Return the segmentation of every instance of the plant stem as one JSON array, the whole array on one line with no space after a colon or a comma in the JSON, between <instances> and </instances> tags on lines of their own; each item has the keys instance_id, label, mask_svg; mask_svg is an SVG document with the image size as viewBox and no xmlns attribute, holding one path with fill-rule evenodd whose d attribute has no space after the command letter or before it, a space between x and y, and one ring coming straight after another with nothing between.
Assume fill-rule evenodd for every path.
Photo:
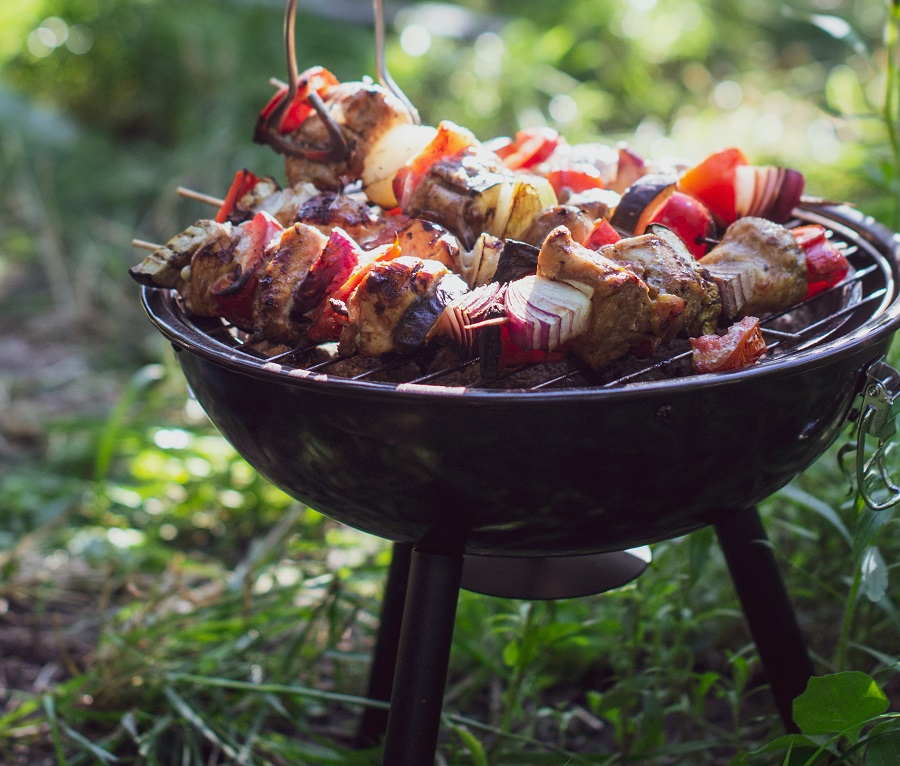
<instances>
[{"instance_id":1,"label":"plant stem","mask_svg":"<svg viewBox=\"0 0 900 766\"><path fill-rule=\"evenodd\" d=\"M891 149L893 164L893 173L890 186L895 187L900 186L900 136L898 136L898 125L895 116L896 107L895 98L897 90L898 69L897 64L898 34L898 14L900 14L900 3L896 0L890 0L887 11L887 17L885 26L886 64L886 76L883 118ZM900 194L894 194L895 206L894 211L895 227L900 225Z\"/></svg>"},{"instance_id":2,"label":"plant stem","mask_svg":"<svg viewBox=\"0 0 900 766\"><path fill-rule=\"evenodd\" d=\"M859 562L855 562L854 576L851 585L850 592L848 596L842 621L837 654L837 670L842 671L846 669L846 662L849 637L862 580L862 568Z\"/></svg>"}]
</instances>

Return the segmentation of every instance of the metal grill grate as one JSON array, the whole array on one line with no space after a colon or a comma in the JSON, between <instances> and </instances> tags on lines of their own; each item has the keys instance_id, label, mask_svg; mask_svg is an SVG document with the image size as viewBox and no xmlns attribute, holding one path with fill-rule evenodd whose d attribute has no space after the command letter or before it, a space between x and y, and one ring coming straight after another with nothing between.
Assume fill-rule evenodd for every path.
<instances>
[{"instance_id":1,"label":"metal grill grate","mask_svg":"<svg viewBox=\"0 0 900 766\"><path fill-rule=\"evenodd\" d=\"M628 357L597 373L572 360L524 366L495 377L482 377L479 357L461 358L454 350L429 348L413 355L383 357L377 360L338 356L336 344L309 345L285 350L251 338L223 320L192 318L181 311L180 321L217 346L216 352L235 362L245 361L256 367L287 376L357 381L389 387L412 385L462 388L466 390L541 391L560 389L598 389L619 388L638 383L691 376L691 352L687 341L677 340L660 347L651 358ZM894 280L891 264L878 249L838 220L815 210L802 210L788 226L817 223L826 227L832 240L842 249L852 268L844 281L789 309L762 318L760 325L769 350L760 364L775 364L781 359L852 330L884 311L894 298Z\"/></svg>"}]
</instances>

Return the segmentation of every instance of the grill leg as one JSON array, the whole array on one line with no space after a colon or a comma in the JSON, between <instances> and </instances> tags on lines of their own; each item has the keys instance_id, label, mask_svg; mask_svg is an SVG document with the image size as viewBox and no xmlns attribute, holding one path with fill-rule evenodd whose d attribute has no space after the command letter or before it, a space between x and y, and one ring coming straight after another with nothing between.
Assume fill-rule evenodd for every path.
<instances>
[{"instance_id":1,"label":"grill leg","mask_svg":"<svg viewBox=\"0 0 900 766\"><path fill-rule=\"evenodd\" d=\"M753 638L756 645L783 723L789 732L799 731L792 718L792 700L804 691L813 671L805 640L800 630L773 552L756 508L752 507L741 511L733 512L726 520L716 525L716 532Z\"/></svg>"},{"instance_id":2,"label":"grill leg","mask_svg":"<svg viewBox=\"0 0 900 766\"><path fill-rule=\"evenodd\" d=\"M370 670L367 698L380 701L389 702L396 663L403 611L409 575L412 544L394 543L392 550L392 556L387 576L381 610L379 627ZM376 745L385 734L388 717L388 709L365 707L356 734L356 746L362 748Z\"/></svg>"},{"instance_id":3,"label":"grill leg","mask_svg":"<svg viewBox=\"0 0 900 766\"><path fill-rule=\"evenodd\" d=\"M385 740L382 766L432 766L436 749L463 563L463 555L446 555L412 549L410 571Z\"/></svg>"}]
</instances>

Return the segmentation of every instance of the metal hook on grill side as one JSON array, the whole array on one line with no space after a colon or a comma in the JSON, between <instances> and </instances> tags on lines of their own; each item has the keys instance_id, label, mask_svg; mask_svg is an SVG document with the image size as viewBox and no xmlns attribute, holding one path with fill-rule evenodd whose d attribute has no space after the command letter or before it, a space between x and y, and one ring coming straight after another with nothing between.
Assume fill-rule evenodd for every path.
<instances>
[{"instance_id":1,"label":"metal hook on grill side","mask_svg":"<svg viewBox=\"0 0 900 766\"><path fill-rule=\"evenodd\" d=\"M413 123L417 125L421 124L421 119L418 111L411 101L393 79L388 70L386 62L385 17L383 0L373 0L373 6L375 33L376 61L376 67L379 83L401 101L411 116Z\"/></svg>"},{"instance_id":2,"label":"metal hook on grill side","mask_svg":"<svg viewBox=\"0 0 900 766\"><path fill-rule=\"evenodd\" d=\"M859 418L856 445L856 474L858 491L869 508L875 511L885 510L900 503L900 488L892 479L885 463L886 451L896 433L896 422L897 412L894 405L900 395L900 373L882 359L869 367ZM870 491L869 486L873 480L879 480L890 493L886 500L877 500ZM876 441L875 451L866 459L867 437L874 437Z\"/></svg>"},{"instance_id":3,"label":"metal hook on grill side","mask_svg":"<svg viewBox=\"0 0 900 766\"><path fill-rule=\"evenodd\" d=\"M260 143L267 143L279 153L312 161L338 162L346 158L349 151L347 141L341 128L334 119L319 94L313 89L305 96L308 102L322 121L329 135L331 145L327 148L306 149L284 138L279 130L282 119L297 95L299 79L296 55L295 29L297 0L287 0L284 21L284 35L288 74L288 89L285 95L268 115L259 121L253 138Z\"/></svg>"}]
</instances>

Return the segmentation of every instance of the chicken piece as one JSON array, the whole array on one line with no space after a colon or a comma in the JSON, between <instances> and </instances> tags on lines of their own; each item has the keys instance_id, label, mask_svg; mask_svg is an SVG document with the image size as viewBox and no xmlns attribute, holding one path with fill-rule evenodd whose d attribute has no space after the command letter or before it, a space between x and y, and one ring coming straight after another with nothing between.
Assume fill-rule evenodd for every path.
<instances>
[{"instance_id":1,"label":"chicken piece","mask_svg":"<svg viewBox=\"0 0 900 766\"><path fill-rule=\"evenodd\" d=\"M179 288L182 281L182 270L190 263L193 256L197 251L206 246L213 246L220 251L226 249L239 235L237 229L230 223L218 223L212 220L200 220L169 240L165 245L150 252L140 263L129 270L131 277L140 284L166 288Z\"/></svg>"},{"instance_id":2,"label":"chicken piece","mask_svg":"<svg viewBox=\"0 0 900 766\"><path fill-rule=\"evenodd\" d=\"M598 369L625 355L634 348L653 340L654 308L647 284L633 272L598 253L584 247L573 240L570 232L564 227L558 227L545 238L538 257L537 275L551 279L565 281L580 289L589 290L591 294L591 312L588 329L571 341L571 347L591 368Z\"/></svg>"},{"instance_id":3,"label":"chicken piece","mask_svg":"<svg viewBox=\"0 0 900 766\"><path fill-rule=\"evenodd\" d=\"M365 356L377 356L387 353L400 351L403 347L395 338L395 330L406 311L417 301L431 294L448 272L447 267L436 261L419 259L407 256L400 256L386 262L376 262L371 265L366 276L347 301L348 321L341 334L339 350L342 355L351 355L357 352Z\"/></svg>"},{"instance_id":4,"label":"chicken piece","mask_svg":"<svg viewBox=\"0 0 900 766\"><path fill-rule=\"evenodd\" d=\"M314 227L301 223L297 223L284 231L278 242L272 245L270 255L258 278L259 282L253 302L252 318L254 334L272 341L295 344L303 340L305 319L302 313L294 310L295 294L328 242L328 237Z\"/></svg>"},{"instance_id":5,"label":"chicken piece","mask_svg":"<svg viewBox=\"0 0 900 766\"><path fill-rule=\"evenodd\" d=\"M780 225L765 219L745 216L729 226L721 242L700 260L718 286L721 294L723 319L730 320L750 315L759 316L786 308L803 299L807 294L808 276L804 252L791 231Z\"/></svg>"},{"instance_id":6,"label":"chicken piece","mask_svg":"<svg viewBox=\"0 0 900 766\"><path fill-rule=\"evenodd\" d=\"M532 219L531 224L521 240L539 248L549 233L558 226L563 225L570 231L574 240L581 243L590 235L593 225L593 220L585 213L577 207L570 205L557 205L545 209Z\"/></svg>"},{"instance_id":7,"label":"chicken piece","mask_svg":"<svg viewBox=\"0 0 900 766\"><path fill-rule=\"evenodd\" d=\"M387 132L398 126L412 124L412 118L406 107L399 99L377 84L366 82L346 82L326 88L321 94L327 110L341 130L347 145L347 153L343 158L329 161L288 156L285 163L287 181L291 185L306 181L315 185L318 189L336 191L361 177L365 160L372 148ZM316 114L312 114L288 137L291 141L306 150L327 150L332 143L324 122Z\"/></svg>"},{"instance_id":8,"label":"chicken piece","mask_svg":"<svg viewBox=\"0 0 900 766\"><path fill-rule=\"evenodd\" d=\"M664 341L668 341L680 334L690 337L711 333L715 330L720 312L721 304L717 285L707 277L687 250L674 248L665 240L652 234L645 234L640 236L625 238L599 249L600 254L631 270L647 283L652 301L667 305L668 311L656 313L659 322L653 331Z\"/></svg>"}]
</instances>

